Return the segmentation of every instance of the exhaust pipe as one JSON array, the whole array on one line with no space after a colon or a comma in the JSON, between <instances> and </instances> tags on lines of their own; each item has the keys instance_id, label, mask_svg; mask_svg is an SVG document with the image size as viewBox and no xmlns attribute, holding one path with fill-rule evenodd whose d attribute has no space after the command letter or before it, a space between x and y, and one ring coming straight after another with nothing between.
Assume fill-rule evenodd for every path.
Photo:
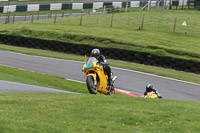
<instances>
[{"instance_id":1,"label":"exhaust pipe","mask_svg":"<svg viewBox=\"0 0 200 133\"><path fill-rule=\"evenodd\" d=\"M112 83L114 83L117 78L117 76L114 76L112 79Z\"/></svg>"}]
</instances>

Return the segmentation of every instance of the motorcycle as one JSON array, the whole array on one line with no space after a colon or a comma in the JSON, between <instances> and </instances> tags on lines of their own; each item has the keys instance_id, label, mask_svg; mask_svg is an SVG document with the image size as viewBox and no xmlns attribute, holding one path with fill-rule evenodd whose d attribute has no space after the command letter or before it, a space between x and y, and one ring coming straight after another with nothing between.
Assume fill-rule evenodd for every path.
<instances>
[{"instance_id":1,"label":"motorcycle","mask_svg":"<svg viewBox=\"0 0 200 133\"><path fill-rule=\"evenodd\" d=\"M104 73L104 68L102 64L97 61L96 58L92 57L89 58L88 61L86 61L87 59L86 55L84 61L85 63L82 68L82 71L85 73L86 77L86 83L88 90L91 94L97 94L97 92L102 93L108 95L115 95L114 85L113 84L114 82L117 78L117 76L113 76L113 74L111 71L111 77L112 81L110 87L108 87L108 78L107 74ZM108 65L109 64L105 64L103 65Z\"/></svg>"},{"instance_id":2,"label":"motorcycle","mask_svg":"<svg viewBox=\"0 0 200 133\"><path fill-rule=\"evenodd\" d=\"M161 98L163 97L159 94L158 96L155 92L151 91L153 92L149 92L143 97L146 98L151 98L154 99Z\"/></svg>"}]
</instances>

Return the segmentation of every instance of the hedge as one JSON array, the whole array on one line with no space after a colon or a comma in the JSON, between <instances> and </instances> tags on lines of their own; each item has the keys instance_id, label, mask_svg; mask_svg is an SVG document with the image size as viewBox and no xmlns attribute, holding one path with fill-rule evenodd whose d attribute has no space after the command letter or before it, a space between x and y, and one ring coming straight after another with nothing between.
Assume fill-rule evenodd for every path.
<instances>
[{"instance_id":1,"label":"hedge","mask_svg":"<svg viewBox=\"0 0 200 133\"><path fill-rule=\"evenodd\" d=\"M200 62L192 60L188 60L177 58L165 56L163 56L147 53L149 52L142 52L126 50L122 49L112 48L98 47L89 45L81 44L75 44L66 42L51 40L45 40L26 37L19 36L9 35L0 34L0 43L10 45L23 47L41 49L47 50L58 51L67 53L71 53L79 55L86 55L90 56L90 53L93 48L97 48L100 49L101 53L107 57L107 58L126 61L138 63L148 65L156 66L173 69L188 72L197 73L195 74L200 74Z\"/></svg>"}]
</instances>

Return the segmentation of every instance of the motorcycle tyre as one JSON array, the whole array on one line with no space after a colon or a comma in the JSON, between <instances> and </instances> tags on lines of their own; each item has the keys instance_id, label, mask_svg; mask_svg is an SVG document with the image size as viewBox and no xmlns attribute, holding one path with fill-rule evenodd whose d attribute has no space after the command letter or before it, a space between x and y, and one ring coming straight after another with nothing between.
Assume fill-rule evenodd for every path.
<instances>
[{"instance_id":1,"label":"motorcycle tyre","mask_svg":"<svg viewBox=\"0 0 200 133\"><path fill-rule=\"evenodd\" d=\"M111 89L108 93L108 95L114 96L115 94L114 86L112 84Z\"/></svg>"},{"instance_id":2,"label":"motorcycle tyre","mask_svg":"<svg viewBox=\"0 0 200 133\"><path fill-rule=\"evenodd\" d=\"M96 89L91 86L91 82L94 82L94 80L92 76L87 76L86 81L87 86L88 90L91 94L96 94L98 89L97 87Z\"/></svg>"}]
</instances>

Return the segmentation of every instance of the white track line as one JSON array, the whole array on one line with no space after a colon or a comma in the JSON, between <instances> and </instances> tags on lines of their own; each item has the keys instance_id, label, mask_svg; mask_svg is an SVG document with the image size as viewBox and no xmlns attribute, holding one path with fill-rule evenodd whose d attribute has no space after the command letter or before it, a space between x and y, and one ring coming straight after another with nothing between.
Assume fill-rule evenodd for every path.
<instances>
[{"instance_id":1,"label":"white track line","mask_svg":"<svg viewBox=\"0 0 200 133\"><path fill-rule=\"evenodd\" d=\"M132 96L137 97L141 97L141 95L134 93L129 91L116 88L115 89L117 92L126 94ZM67 80L80 83L87 84L85 82L71 79L67 78L65 79Z\"/></svg>"},{"instance_id":2,"label":"white track line","mask_svg":"<svg viewBox=\"0 0 200 133\"><path fill-rule=\"evenodd\" d=\"M67 80L76 82L86 84L85 82L76 80L71 79L67 78L64 78Z\"/></svg>"}]
</instances>

